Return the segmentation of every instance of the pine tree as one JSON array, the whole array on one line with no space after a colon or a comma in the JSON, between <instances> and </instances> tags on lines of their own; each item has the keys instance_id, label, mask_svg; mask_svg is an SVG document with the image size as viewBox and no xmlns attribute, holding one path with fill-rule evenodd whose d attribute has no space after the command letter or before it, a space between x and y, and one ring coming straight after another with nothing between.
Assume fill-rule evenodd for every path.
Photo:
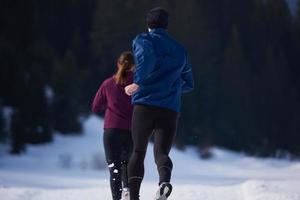
<instances>
[{"instance_id":1,"label":"pine tree","mask_svg":"<svg viewBox=\"0 0 300 200\"><path fill-rule=\"evenodd\" d=\"M292 20L290 11L288 7L287 2L284 0L267 0L266 3L266 12L267 22L268 40L272 45L275 49L282 49L283 51L284 52L288 54L290 49L291 27Z\"/></svg>"},{"instance_id":2,"label":"pine tree","mask_svg":"<svg viewBox=\"0 0 300 200\"><path fill-rule=\"evenodd\" d=\"M292 22L291 14L286 1L280 0L271 1L269 0L266 5L267 28L268 34L267 36L268 46L266 57L267 62L266 63L261 84L268 85L269 90L265 91L265 96L267 100L266 107L261 109L267 109L267 115L264 119L266 128L265 131L265 136L266 134L269 147L269 152L278 149L288 149L290 148L288 144L291 143L292 132L291 127L293 126L294 116L294 110L297 105L295 101L295 84L297 77L295 70L294 57L295 53L293 48ZM281 133L287 133L284 135Z\"/></svg>"},{"instance_id":3,"label":"pine tree","mask_svg":"<svg viewBox=\"0 0 300 200\"><path fill-rule=\"evenodd\" d=\"M293 41L294 46L293 51L294 49L294 72L296 77L296 82L298 90L300 90L300 70L298 66L300 65L300 61L299 57L300 53L300 0L298 0L297 6L297 10L296 15L294 21L293 27L294 39L294 43Z\"/></svg>"},{"instance_id":4,"label":"pine tree","mask_svg":"<svg viewBox=\"0 0 300 200\"><path fill-rule=\"evenodd\" d=\"M97 0L97 8L94 21L94 26L92 36L93 43L94 47L94 51L95 55L100 57L100 64L102 65L102 69L106 67L110 73L112 72L111 68L114 66L116 57L118 56L120 52L131 49L131 43L136 34L146 30L144 23L145 16L142 14L143 6L139 9L135 9L137 6L142 5L138 0L121 1L121 0L112 1L102 0Z\"/></svg>"},{"instance_id":5,"label":"pine tree","mask_svg":"<svg viewBox=\"0 0 300 200\"><path fill-rule=\"evenodd\" d=\"M299 116L300 110L300 68L299 70L300 62L300 57L299 59L300 51L300 0L298 0L297 3L297 10L293 25L294 31L294 53L293 73L296 78L294 85L292 94L293 94L292 98L293 98L295 102L293 105L294 105L293 109L294 113L293 114L292 129L291 149L296 155L300 156L300 149L299 144L297 144L300 139L299 132L300 134L300 123L299 125L300 118L300 114Z\"/></svg>"},{"instance_id":6,"label":"pine tree","mask_svg":"<svg viewBox=\"0 0 300 200\"><path fill-rule=\"evenodd\" d=\"M252 95L251 80L251 72L247 61L245 57L243 47L240 40L238 29L234 26L232 33L231 38L225 51L224 62L224 66L222 70L222 88L223 102L222 107L221 126L223 129L219 136L220 140L219 143L235 150L240 150L249 147L250 142L249 139L256 127L253 118L251 93Z\"/></svg>"},{"instance_id":7,"label":"pine tree","mask_svg":"<svg viewBox=\"0 0 300 200\"><path fill-rule=\"evenodd\" d=\"M183 111L180 118L178 130L180 133L176 139L176 143L181 147L185 144L190 144L202 146L207 146L207 142L204 141L212 140L213 134L216 131L215 120L217 113L216 105L217 103L217 75L216 77L218 54L220 51L220 44L222 40L222 34L219 27L218 19L220 17L217 10L219 3L218 1L212 1L194 0L189 2L177 1L166 1L163 5L170 13L170 19L168 31L170 35L174 37L185 46L190 55L192 62L195 81L195 90L191 93L183 96L182 107ZM195 112L195 110L199 111L201 112Z\"/></svg>"},{"instance_id":8,"label":"pine tree","mask_svg":"<svg viewBox=\"0 0 300 200\"><path fill-rule=\"evenodd\" d=\"M295 28L297 32L298 30L299 35L298 35L300 38L299 34L300 36L300 0L296 1L298 2L297 5L297 10L295 20Z\"/></svg>"},{"instance_id":9,"label":"pine tree","mask_svg":"<svg viewBox=\"0 0 300 200\"><path fill-rule=\"evenodd\" d=\"M282 51L274 49L270 43L267 51L266 64L261 74L260 81L262 92L261 96L262 98L261 115L259 118L261 130L263 130L261 136L263 142L262 144L264 148L261 153L268 155L274 155L274 152L281 150L287 150L291 152L296 152L294 147L296 146L294 142L297 134L295 121L298 119L297 108L297 93L293 84L292 78L292 72L289 66L287 59Z\"/></svg>"},{"instance_id":10,"label":"pine tree","mask_svg":"<svg viewBox=\"0 0 300 200\"><path fill-rule=\"evenodd\" d=\"M267 46L267 21L265 5L264 6L263 0L254 0L253 3L253 7L252 11L251 20L248 30L249 34L248 41L248 45L250 50L248 54L251 63L253 68L257 66L255 70L256 73L259 73L261 67L265 61L265 54Z\"/></svg>"},{"instance_id":11,"label":"pine tree","mask_svg":"<svg viewBox=\"0 0 300 200\"><path fill-rule=\"evenodd\" d=\"M300 48L300 0L298 0L298 10L293 22L285 0L234 0L220 1L192 0L188 1L142 0L115 1L101 0L84 1L76 0L14 2L16 1L0 1L0 64L1 68L0 79L0 98L3 102L3 106L10 106L16 111L13 116L11 129L12 152L20 153L27 143L39 143L51 140L53 127L64 133L71 131L80 132L78 117L89 112L89 105L100 83L115 71L115 61L121 51L131 49L131 43L136 34L146 31L145 16L148 10L157 6L162 6L170 12L169 33L186 47L191 56L196 86L194 92L184 96L178 136L176 143L182 146L189 144L204 146L208 143L214 143L238 150L245 150L270 156L278 148L290 150L295 153L300 152L298 143L300 127L299 122L300 102L299 98L300 80L299 60ZM53 104L48 104L44 88L52 88L54 92Z\"/></svg>"},{"instance_id":12,"label":"pine tree","mask_svg":"<svg viewBox=\"0 0 300 200\"><path fill-rule=\"evenodd\" d=\"M80 102L81 88L80 82L81 78L80 75L80 71L76 63L76 59L70 50L68 51L65 56L62 62L55 62L55 73L56 75L53 80L54 99L53 106L54 128L58 131L64 134L69 133L80 133L81 129L81 125L79 119Z\"/></svg>"},{"instance_id":13,"label":"pine tree","mask_svg":"<svg viewBox=\"0 0 300 200\"><path fill-rule=\"evenodd\" d=\"M4 121L3 110L1 102L0 103L0 142L6 141L4 140L8 137L7 136L4 129L4 124L5 126Z\"/></svg>"},{"instance_id":14,"label":"pine tree","mask_svg":"<svg viewBox=\"0 0 300 200\"><path fill-rule=\"evenodd\" d=\"M11 148L10 153L15 154L20 154L25 151L26 137L28 136L25 134L26 129L22 129L28 125L26 124L24 124L23 116L21 116L20 112L16 110L15 110L12 116L11 121L11 128L10 126L11 134Z\"/></svg>"}]
</instances>

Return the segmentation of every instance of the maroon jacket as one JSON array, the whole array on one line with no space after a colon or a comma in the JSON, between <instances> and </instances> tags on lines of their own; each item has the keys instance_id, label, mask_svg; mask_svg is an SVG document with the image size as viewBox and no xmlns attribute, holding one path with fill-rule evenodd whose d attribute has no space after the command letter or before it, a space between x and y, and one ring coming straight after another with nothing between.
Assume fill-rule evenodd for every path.
<instances>
[{"instance_id":1,"label":"maroon jacket","mask_svg":"<svg viewBox=\"0 0 300 200\"><path fill-rule=\"evenodd\" d=\"M105 111L104 128L115 128L129 130L131 129L131 122L133 107L131 103L131 97L125 94L125 87L133 82L133 74L130 70L127 73L127 80L125 84L116 84L114 77L110 77L103 82L99 88L93 101L92 110L95 114L100 112Z\"/></svg>"}]
</instances>

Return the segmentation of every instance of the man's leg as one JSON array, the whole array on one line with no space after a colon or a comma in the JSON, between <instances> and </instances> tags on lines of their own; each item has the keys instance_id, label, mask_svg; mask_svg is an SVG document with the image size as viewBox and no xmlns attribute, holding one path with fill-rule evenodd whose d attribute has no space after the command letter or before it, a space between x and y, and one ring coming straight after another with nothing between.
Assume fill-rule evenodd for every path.
<instances>
[{"instance_id":1,"label":"man's leg","mask_svg":"<svg viewBox=\"0 0 300 200\"><path fill-rule=\"evenodd\" d=\"M130 193L130 200L138 200L139 198L140 185L144 176L144 160L147 148L148 142L154 128L153 115L152 109L150 107L141 105L135 105L134 107L132 123L132 130L133 148L133 152L129 162L128 169L128 173Z\"/></svg>"},{"instance_id":2,"label":"man's leg","mask_svg":"<svg viewBox=\"0 0 300 200\"><path fill-rule=\"evenodd\" d=\"M175 112L168 110L164 109L160 109L159 112L158 116L155 120L155 129L154 148L154 152L155 160L157 167L159 175L159 185L164 182L170 182L173 165L169 155L175 135L176 135L177 123L178 114Z\"/></svg>"}]
</instances>

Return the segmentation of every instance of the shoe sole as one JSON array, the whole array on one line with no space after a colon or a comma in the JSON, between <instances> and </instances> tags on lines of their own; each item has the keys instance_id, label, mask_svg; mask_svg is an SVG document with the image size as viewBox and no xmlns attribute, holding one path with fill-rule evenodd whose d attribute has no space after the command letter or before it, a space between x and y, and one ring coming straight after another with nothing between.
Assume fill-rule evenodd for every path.
<instances>
[{"instance_id":1,"label":"shoe sole","mask_svg":"<svg viewBox=\"0 0 300 200\"><path fill-rule=\"evenodd\" d=\"M130 200L130 195L129 190L130 189L126 188L125 189L124 188L122 192L122 196L121 200Z\"/></svg>"},{"instance_id":2,"label":"shoe sole","mask_svg":"<svg viewBox=\"0 0 300 200\"><path fill-rule=\"evenodd\" d=\"M170 195L172 191L172 186L170 185L168 185L163 188L161 188L159 196L156 196L155 200L167 200L167 199Z\"/></svg>"}]
</instances>

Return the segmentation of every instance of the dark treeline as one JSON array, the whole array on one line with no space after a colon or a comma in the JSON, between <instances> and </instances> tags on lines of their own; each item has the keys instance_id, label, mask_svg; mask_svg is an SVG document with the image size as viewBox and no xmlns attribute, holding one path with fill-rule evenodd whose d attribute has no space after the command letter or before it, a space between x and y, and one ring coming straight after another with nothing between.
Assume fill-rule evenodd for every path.
<instances>
[{"instance_id":1,"label":"dark treeline","mask_svg":"<svg viewBox=\"0 0 300 200\"><path fill-rule=\"evenodd\" d=\"M142 0L113 1L101 0L51 0L46 1L32 0L27 1L3 0L0 4L0 63L1 67L0 84L0 140L9 141L12 145L12 153L21 153L26 143L39 143L51 141L54 130L64 134L81 133L81 120L90 113L90 104L99 84L116 70L115 61L120 53L131 48L131 42L137 33L145 31L145 13L154 6L162 6L170 12L169 33L186 46L192 60L196 86L195 92L183 96L183 106L176 143L179 148L192 144L202 149L214 145L261 156L279 156L286 151L300 156L300 0L298 1L296 14L292 16L286 0L187 0L159 0L150 1ZM9 109L11 111L9 127L7 125Z\"/></svg>"}]
</instances>

